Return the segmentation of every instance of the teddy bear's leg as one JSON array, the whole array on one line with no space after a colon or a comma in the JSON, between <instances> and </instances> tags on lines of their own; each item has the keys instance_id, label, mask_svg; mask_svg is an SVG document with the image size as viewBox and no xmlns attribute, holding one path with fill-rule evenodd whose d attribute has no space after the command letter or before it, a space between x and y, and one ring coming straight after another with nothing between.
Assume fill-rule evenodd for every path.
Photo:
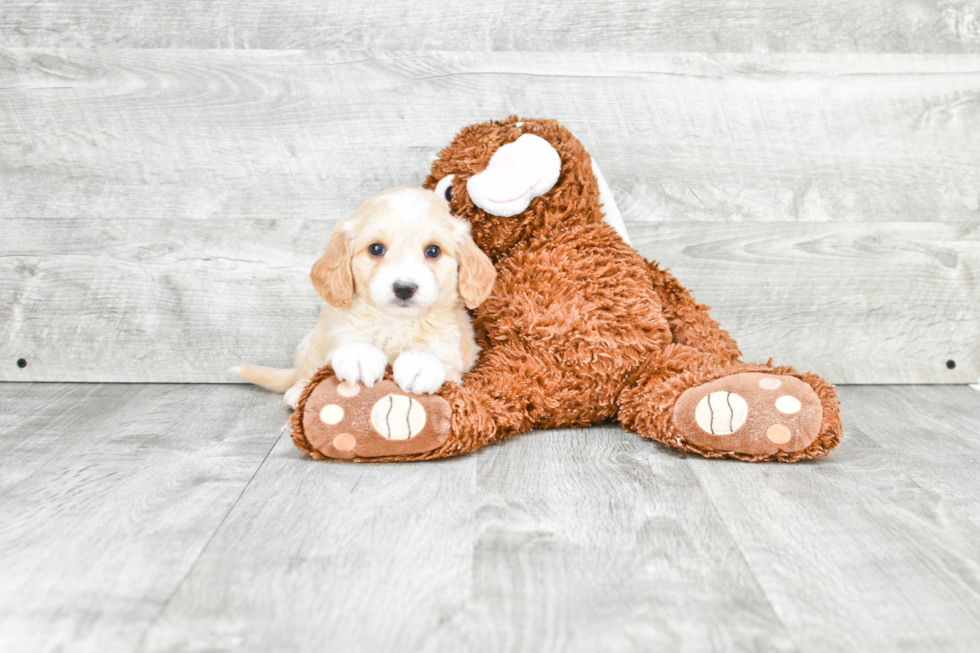
<instances>
[{"instance_id":1,"label":"teddy bear's leg","mask_svg":"<svg viewBox=\"0 0 980 653\"><path fill-rule=\"evenodd\" d=\"M815 374L797 372L791 367L737 362L719 366L707 354L686 346L674 344L649 359L636 384L624 391L620 398L619 420L625 428L673 447L711 457L726 457L755 461L776 460L788 462L825 455L839 443L842 432L836 392L831 384Z\"/></svg>"},{"instance_id":2,"label":"teddy bear's leg","mask_svg":"<svg viewBox=\"0 0 980 653\"><path fill-rule=\"evenodd\" d=\"M740 357L741 353L735 340L709 314L710 306L698 304L688 290L666 269L661 269L657 261L647 261L647 270L672 333L673 342L685 345L709 354L720 363L732 363Z\"/></svg>"},{"instance_id":3,"label":"teddy bear's leg","mask_svg":"<svg viewBox=\"0 0 980 653\"><path fill-rule=\"evenodd\" d=\"M338 382L328 367L317 373L307 387L292 418L293 438L298 447L317 459L330 458L348 460L387 462L434 459L469 453L503 437L531 429L533 412L547 412L555 402L540 381L554 375L526 355L498 350L485 351L476 369L464 376L464 386L448 382L438 395L417 395L405 393L389 378L370 388Z\"/></svg>"}]
</instances>

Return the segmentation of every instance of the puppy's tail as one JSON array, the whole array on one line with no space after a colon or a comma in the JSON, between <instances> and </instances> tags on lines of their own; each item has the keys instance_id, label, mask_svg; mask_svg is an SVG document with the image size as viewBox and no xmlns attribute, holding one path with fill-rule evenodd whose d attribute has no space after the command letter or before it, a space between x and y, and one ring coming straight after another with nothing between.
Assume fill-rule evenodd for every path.
<instances>
[{"instance_id":1,"label":"puppy's tail","mask_svg":"<svg viewBox=\"0 0 980 653\"><path fill-rule=\"evenodd\" d=\"M294 369L281 369L252 365L245 365L232 368L235 373L243 379L277 393L284 393L288 390L299 380Z\"/></svg>"}]
</instances>

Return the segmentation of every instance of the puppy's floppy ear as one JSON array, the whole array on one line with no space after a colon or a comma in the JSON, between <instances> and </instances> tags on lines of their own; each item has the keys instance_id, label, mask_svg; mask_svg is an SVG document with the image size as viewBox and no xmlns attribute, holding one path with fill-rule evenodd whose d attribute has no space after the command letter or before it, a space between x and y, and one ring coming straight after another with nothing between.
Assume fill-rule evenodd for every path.
<instances>
[{"instance_id":1,"label":"puppy's floppy ear","mask_svg":"<svg viewBox=\"0 0 980 653\"><path fill-rule=\"evenodd\" d=\"M457 238L459 277L458 288L467 308L474 309L486 300L492 290L496 276L496 271L490 259L474 242L468 234L461 234Z\"/></svg>"},{"instance_id":2,"label":"puppy's floppy ear","mask_svg":"<svg viewBox=\"0 0 980 653\"><path fill-rule=\"evenodd\" d=\"M354 288L353 278L351 266L352 260L349 237L344 224L340 223L335 228L322 256L314 265L311 272L311 279L318 295L331 305L340 308L348 308L351 304Z\"/></svg>"}]
</instances>

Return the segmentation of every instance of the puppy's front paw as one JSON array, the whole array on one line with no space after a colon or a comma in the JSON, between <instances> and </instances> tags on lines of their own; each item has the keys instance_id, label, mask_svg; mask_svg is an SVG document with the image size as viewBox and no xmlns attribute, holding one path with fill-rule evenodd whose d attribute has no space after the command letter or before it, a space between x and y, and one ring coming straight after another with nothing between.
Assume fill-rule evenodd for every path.
<instances>
[{"instance_id":1,"label":"puppy's front paw","mask_svg":"<svg viewBox=\"0 0 980 653\"><path fill-rule=\"evenodd\" d=\"M288 390L284 393L284 401L291 409L295 410L297 407L302 393L309 381L309 379L302 379L295 384Z\"/></svg>"},{"instance_id":2,"label":"puppy's front paw","mask_svg":"<svg viewBox=\"0 0 980 653\"><path fill-rule=\"evenodd\" d=\"M425 353L414 351L408 351L398 356L393 365L393 377L396 383L407 393L420 394L432 394L441 388L447 378L443 363L433 356Z\"/></svg>"},{"instance_id":3,"label":"puppy's front paw","mask_svg":"<svg viewBox=\"0 0 980 653\"><path fill-rule=\"evenodd\" d=\"M368 387L373 387L374 383L382 379L388 362L387 357L381 350L369 344L363 343L351 343L340 347L335 351L331 359L331 365L337 378L352 384L361 383Z\"/></svg>"}]
</instances>

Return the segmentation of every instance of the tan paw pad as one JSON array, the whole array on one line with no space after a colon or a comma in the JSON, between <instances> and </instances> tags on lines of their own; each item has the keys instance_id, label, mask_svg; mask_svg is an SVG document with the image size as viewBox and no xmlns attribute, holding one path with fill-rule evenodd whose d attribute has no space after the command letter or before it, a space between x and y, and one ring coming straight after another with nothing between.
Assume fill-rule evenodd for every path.
<instances>
[{"instance_id":1,"label":"tan paw pad","mask_svg":"<svg viewBox=\"0 0 980 653\"><path fill-rule=\"evenodd\" d=\"M782 424L773 424L767 429L766 434L767 438L774 443L779 444L785 444L791 439L792 435L789 428Z\"/></svg>"},{"instance_id":2,"label":"tan paw pad","mask_svg":"<svg viewBox=\"0 0 980 653\"><path fill-rule=\"evenodd\" d=\"M336 390L339 395L350 398L356 396L360 391L361 387L359 384L346 381L344 381L337 386Z\"/></svg>"},{"instance_id":3,"label":"tan paw pad","mask_svg":"<svg viewBox=\"0 0 980 653\"><path fill-rule=\"evenodd\" d=\"M320 418L325 424L332 425L339 423L343 419L344 411L342 407L336 404L329 404L324 406L320 413Z\"/></svg>"},{"instance_id":4,"label":"tan paw pad","mask_svg":"<svg viewBox=\"0 0 980 653\"><path fill-rule=\"evenodd\" d=\"M767 390L773 390L779 388L782 383L778 378L774 376L770 376L766 375L759 379L758 384L760 388Z\"/></svg>"},{"instance_id":5,"label":"tan paw pad","mask_svg":"<svg viewBox=\"0 0 980 653\"><path fill-rule=\"evenodd\" d=\"M356 445L356 439L351 435L347 433L341 433L334 437L331 445L338 450L346 452L353 450Z\"/></svg>"},{"instance_id":6,"label":"tan paw pad","mask_svg":"<svg viewBox=\"0 0 980 653\"><path fill-rule=\"evenodd\" d=\"M723 377L686 390L678 399L674 407L674 423L677 434L683 440L699 448L764 457L783 452L794 452L804 449L812 443L819 433L823 418L823 409L818 396L807 383L796 377L755 372L746 372Z\"/></svg>"},{"instance_id":7,"label":"tan paw pad","mask_svg":"<svg viewBox=\"0 0 980 653\"><path fill-rule=\"evenodd\" d=\"M377 402L372 409L371 420L373 427L381 436L391 440L406 440L416 436L424 428L426 421L426 411L419 402L409 396L389 394Z\"/></svg>"},{"instance_id":8,"label":"tan paw pad","mask_svg":"<svg viewBox=\"0 0 980 653\"><path fill-rule=\"evenodd\" d=\"M432 451L443 445L450 436L450 406L440 395L407 395L393 381L383 380L370 388L356 384L339 383L335 377L327 377L318 383L302 406L302 435L313 449L328 458L350 459L404 456Z\"/></svg>"},{"instance_id":9,"label":"tan paw pad","mask_svg":"<svg viewBox=\"0 0 980 653\"><path fill-rule=\"evenodd\" d=\"M739 395L724 391L718 391L709 394L702 398L696 409L695 418L698 425L704 432L716 435L728 435L739 429L745 421L748 413L748 408L744 399Z\"/></svg>"},{"instance_id":10,"label":"tan paw pad","mask_svg":"<svg viewBox=\"0 0 980 653\"><path fill-rule=\"evenodd\" d=\"M778 411L785 414L795 414L801 409L802 405L798 399L792 396L784 395L775 400L775 406Z\"/></svg>"}]
</instances>

